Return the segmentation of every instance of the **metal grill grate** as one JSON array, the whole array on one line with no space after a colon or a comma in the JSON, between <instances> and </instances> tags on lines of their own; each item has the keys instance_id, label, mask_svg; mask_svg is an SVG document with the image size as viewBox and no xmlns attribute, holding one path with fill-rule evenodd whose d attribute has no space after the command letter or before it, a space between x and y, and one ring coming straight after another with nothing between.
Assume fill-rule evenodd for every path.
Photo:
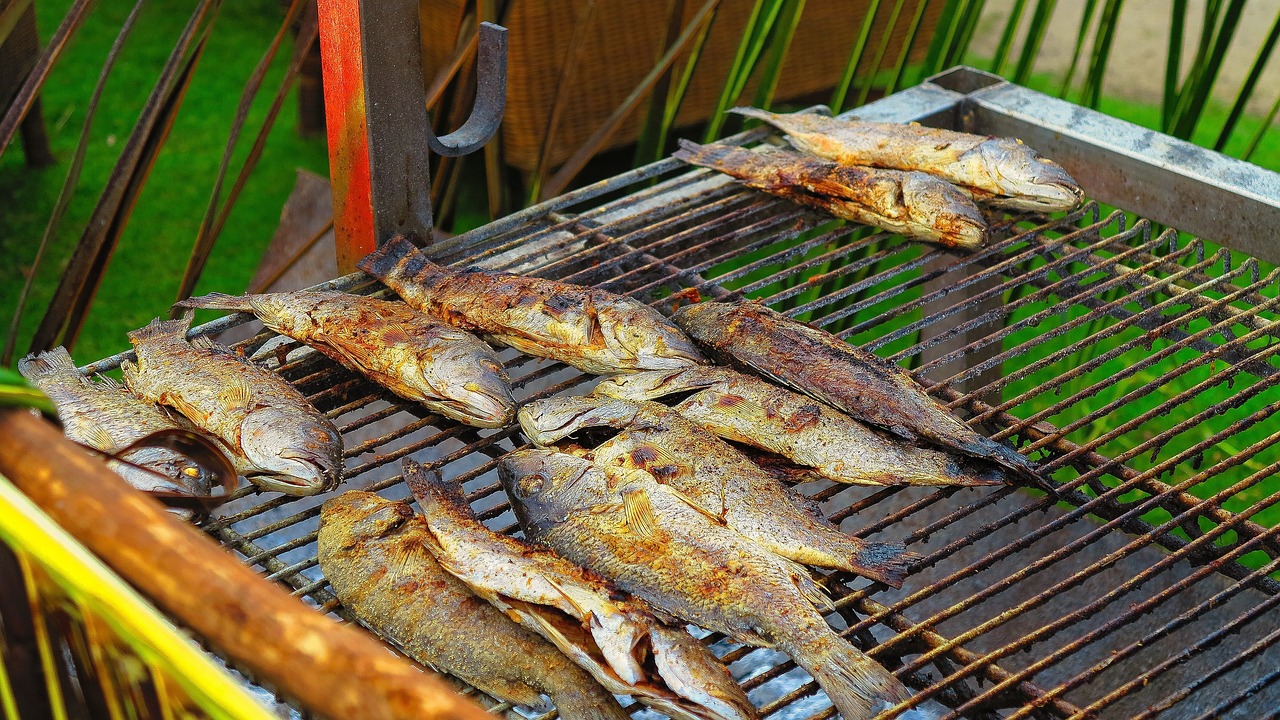
<instances>
[{"instance_id":1,"label":"metal grill grate","mask_svg":"<svg viewBox=\"0 0 1280 720\"><path fill-rule=\"evenodd\" d=\"M451 240L432 250L438 261L539 275L631 294L665 311L696 293L708 298L756 298L912 368L931 391L988 435L1014 439L1063 485L1061 500L1011 488L860 488L819 483L803 486L846 532L879 540L902 540L923 556L900 592L837 572L826 579L838 601L832 624L917 691L912 703L941 703L957 717L1262 717L1279 706L1280 612L1277 467L1280 416L1277 270L1092 203L1064 217L1001 217L995 241L974 255L956 256L823 217L667 160L605 181ZM494 470L499 457L523 443L517 429L477 430L443 420L376 388L302 345L275 340L258 358L296 384L337 423L347 441L345 489L372 489L394 499L408 496L396 461L409 455L463 484L476 511L494 529L516 530ZM286 498L243 490L206 531L321 608L345 616L317 568L315 544L320 498ZM821 718L833 712L817 687L780 653L737 646L709 636L764 714ZM588 391L595 378L507 350L503 354L520 400ZM369 278L356 274L325 285L364 293L381 291ZM234 315L198 329L207 333L243 323ZM87 367L99 371L118 365L119 355ZM765 137L755 130L731 139L742 144ZM271 336L262 333L242 345L254 349ZM1091 189L1086 173L1067 165Z\"/></svg>"}]
</instances>

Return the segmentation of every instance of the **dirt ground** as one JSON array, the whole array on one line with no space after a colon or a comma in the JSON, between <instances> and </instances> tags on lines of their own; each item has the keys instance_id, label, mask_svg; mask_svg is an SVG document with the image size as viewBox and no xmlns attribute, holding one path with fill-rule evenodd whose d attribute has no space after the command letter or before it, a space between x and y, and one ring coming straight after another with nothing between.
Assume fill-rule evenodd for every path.
<instances>
[{"instance_id":1,"label":"dirt ground","mask_svg":"<svg viewBox=\"0 0 1280 720\"><path fill-rule=\"evenodd\" d=\"M1121 33L1116 37L1102 94L1155 103L1161 100L1171 15L1169 0L1129 0L1123 4L1120 18ZM1215 89L1215 98L1228 103L1235 97L1253 65L1260 47L1276 21L1280 0L1253 0L1246 5ZM1083 15L1085 0L1061 0L1051 21L1034 70L1062 75L1069 65ZM974 41L973 50L984 55L994 53L1014 0L989 0ZM1248 110L1253 115L1264 115L1280 93L1280 51L1270 58ZM1184 33L1183 72L1190 66L1203 21L1205 0L1191 0ZM1020 21L1023 35L1030 22L1034 3L1026 3L1027 8ZM1084 50L1087 57L1095 33L1092 28ZM1096 28L1098 18L1096 14L1092 25Z\"/></svg>"}]
</instances>

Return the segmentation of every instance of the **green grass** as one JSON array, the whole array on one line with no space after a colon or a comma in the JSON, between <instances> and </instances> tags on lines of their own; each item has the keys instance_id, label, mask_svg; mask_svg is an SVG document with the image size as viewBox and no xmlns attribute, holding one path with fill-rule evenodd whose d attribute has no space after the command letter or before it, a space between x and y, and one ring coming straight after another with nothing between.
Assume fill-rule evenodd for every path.
<instances>
[{"instance_id":1,"label":"green grass","mask_svg":"<svg viewBox=\"0 0 1280 720\"><path fill-rule=\"evenodd\" d=\"M140 197L94 303L74 354L82 362L127 348L125 333L168 311L198 231L243 85L277 31L283 12L277 0L238 0L224 4L176 123ZM85 106L116 32L133 3L120 0L101 0L54 71L41 97L58 166L36 171L26 169L17 142L0 160L0 314L7 329L22 283L63 182L84 120ZM81 180L28 301L17 348L24 352L125 141L193 3L158 0L147 4L105 90L96 115ZM293 185L296 167L327 174L327 156L323 140L302 141L296 133L297 106L292 97L285 105L257 166L226 226L197 290L243 291L279 220L280 210ZM285 41L252 111L225 186L229 186L259 126L286 66L292 43ZM37 4L42 37L49 36L70 4L70 0L44 0Z\"/></svg>"}]
</instances>

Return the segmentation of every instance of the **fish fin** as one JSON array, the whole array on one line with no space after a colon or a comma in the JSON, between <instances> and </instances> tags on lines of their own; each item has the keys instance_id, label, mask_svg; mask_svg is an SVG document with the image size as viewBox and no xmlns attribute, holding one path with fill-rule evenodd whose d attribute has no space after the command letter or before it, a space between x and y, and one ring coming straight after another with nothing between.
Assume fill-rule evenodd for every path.
<instances>
[{"instance_id":1,"label":"fish fin","mask_svg":"<svg viewBox=\"0 0 1280 720\"><path fill-rule=\"evenodd\" d=\"M59 346L52 349L38 354L31 354L18 361L18 372L29 380L53 376L66 376L81 377L69 353L65 347Z\"/></svg>"},{"instance_id":2,"label":"fish fin","mask_svg":"<svg viewBox=\"0 0 1280 720\"><path fill-rule=\"evenodd\" d=\"M389 326L382 333L383 344L394 343L400 344L413 342L413 337L407 328L403 324L397 323Z\"/></svg>"},{"instance_id":3,"label":"fish fin","mask_svg":"<svg viewBox=\"0 0 1280 720\"><path fill-rule=\"evenodd\" d=\"M596 603L590 602L584 603L576 589L559 583L553 578L549 576L543 577L565 600L574 610L575 617L586 618L592 614L588 606ZM594 596L588 600L595 600Z\"/></svg>"},{"instance_id":4,"label":"fish fin","mask_svg":"<svg viewBox=\"0 0 1280 720\"><path fill-rule=\"evenodd\" d=\"M725 526L727 524L724 517L703 506L696 500L687 494L669 485L664 485L670 494L717 525Z\"/></svg>"},{"instance_id":5,"label":"fish fin","mask_svg":"<svg viewBox=\"0 0 1280 720\"><path fill-rule=\"evenodd\" d=\"M814 580L808 569L796 562L780 556L776 556L780 563L788 573L796 587L807 600L824 612L832 611L836 608L826 589Z\"/></svg>"},{"instance_id":6,"label":"fish fin","mask_svg":"<svg viewBox=\"0 0 1280 720\"><path fill-rule=\"evenodd\" d=\"M125 391L124 385L120 381L108 376L102 375L96 375L93 381L102 387L107 389Z\"/></svg>"},{"instance_id":7,"label":"fish fin","mask_svg":"<svg viewBox=\"0 0 1280 720\"><path fill-rule=\"evenodd\" d=\"M131 343L136 346L140 343L149 340L170 337L184 339L194 317L194 311L188 309L180 318L172 320L161 320L157 318L142 328L128 332L127 336Z\"/></svg>"},{"instance_id":8,"label":"fish fin","mask_svg":"<svg viewBox=\"0 0 1280 720\"><path fill-rule=\"evenodd\" d=\"M658 525L647 488L642 487L629 487L621 490L626 521L627 525L631 532L645 539L653 538L658 532Z\"/></svg>"},{"instance_id":9,"label":"fish fin","mask_svg":"<svg viewBox=\"0 0 1280 720\"><path fill-rule=\"evenodd\" d=\"M772 125L777 126L780 118L777 114L761 109L752 107L736 107L728 110L728 112L760 120Z\"/></svg>"},{"instance_id":10,"label":"fish fin","mask_svg":"<svg viewBox=\"0 0 1280 720\"><path fill-rule=\"evenodd\" d=\"M402 463L404 478L414 497L424 509L428 507L446 509L473 520L477 519L459 483L445 481L437 468L424 466L406 457Z\"/></svg>"},{"instance_id":11,"label":"fish fin","mask_svg":"<svg viewBox=\"0 0 1280 720\"><path fill-rule=\"evenodd\" d=\"M845 641L832 638L819 652L800 654L788 651L814 678L844 718L869 718L887 702L891 705L909 698L910 694L906 687L882 666Z\"/></svg>"},{"instance_id":12,"label":"fish fin","mask_svg":"<svg viewBox=\"0 0 1280 720\"><path fill-rule=\"evenodd\" d=\"M131 391L136 393L135 387L138 380L138 370L136 364L128 360L124 360L121 364L121 373L126 387Z\"/></svg>"},{"instance_id":13,"label":"fish fin","mask_svg":"<svg viewBox=\"0 0 1280 720\"><path fill-rule=\"evenodd\" d=\"M165 393L159 399L162 404L168 405L176 410L183 416L194 422L198 426L203 426L209 415L203 412L185 400L181 395Z\"/></svg>"},{"instance_id":14,"label":"fish fin","mask_svg":"<svg viewBox=\"0 0 1280 720\"><path fill-rule=\"evenodd\" d=\"M617 700L596 682L587 683L566 683L549 693L561 718L576 720L629 720L630 714L620 706Z\"/></svg>"},{"instance_id":15,"label":"fish fin","mask_svg":"<svg viewBox=\"0 0 1280 720\"><path fill-rule=\"evenodd\" d=\"M85 437L86 443L95 448L104 452L113 453L118 450L118 446L105 427L97 423L89 423L80 427L80 431Z\"/></svg>"},{"instance_id":16,"label":"fish fin","mask_svg":"<svg viewBox=\"0 0 1280 720\"><path fill-rule=\"evenodd\" d=\"M236 411L251 407L253 394L248 382L240 376L236 376L230 383L228 387L224 388L218 395L219 401L228 411Z\"/></svg>"},{"instance_id":17,"label":"fish fin","mask_svg":"<svg viewBox=\"0 0 1280 720\"><path fill-rule=\"evenodd\" d=\"M243 312L253 312L254 308L252 303L255 296L250 295L238 296L215 292L204 296L188 298L174 303L174 307L232 310Z\"/></svg>"}]
</instances>

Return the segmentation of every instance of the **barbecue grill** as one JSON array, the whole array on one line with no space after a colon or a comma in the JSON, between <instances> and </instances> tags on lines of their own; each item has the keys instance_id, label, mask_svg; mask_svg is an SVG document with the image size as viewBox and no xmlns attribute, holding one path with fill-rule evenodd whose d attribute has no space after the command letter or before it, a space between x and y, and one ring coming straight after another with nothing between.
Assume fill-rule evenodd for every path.
<instances>
[{"instance_id":1,"label":"barbecue grill","mask_svg":"<svg viewBox=\"0 0 1280 720\"><path fill-rule=\"evenodd\" d=\"M837 609L828 618L844 635L912 687L914 699L881 715L888 718L918 704L951 718L1273 717L1280 706L1280 604L1276 425L1280 417L1277 271L1280 249L1269 230L1280 226L1280 176L962 67L853 111L859 118L924 124L1020 138L1071 171L1094 200L1065 216L1014 214L995 217L993 242L973 254L957 255L826 217L669 159L591 185L427 248L438 262L537 275L630 294L665 312L694 299L757 299L910 368L929 390L986 435L1011 440L1053 477L1059 496L1014 488L860 488L817 482L802 486L847 533L876 540L901 540L922 556L900 591L840 572L825 576ZM518 530L494 471L499 457L525 444L517 428L483 430L457 425L383 391L305 347L262 330L239 345L295 384L338 425L347 442L345 483L335 492L365 488L399 500L409 495L398 461L410 456L462 485L482 521L506 533ZM321 498L291 498L242 488L203 530L322 612L351 620L318 571L315 542ZM704 638L726 661L765 715L821 718L834 713L816 685L780 653L735 645L713 634ZM587 392L595 378L508 350L503 354L519 400ZM390 294L362 273L320 285L363 294ZM233 314L195 329L212 334L255 321ZM759 128L728 138L735 145L777 140ZM89 364L88 373L115 369L127 353ZM477 696L497 712L510 708Z\"/></svg>"}]
</instances>

